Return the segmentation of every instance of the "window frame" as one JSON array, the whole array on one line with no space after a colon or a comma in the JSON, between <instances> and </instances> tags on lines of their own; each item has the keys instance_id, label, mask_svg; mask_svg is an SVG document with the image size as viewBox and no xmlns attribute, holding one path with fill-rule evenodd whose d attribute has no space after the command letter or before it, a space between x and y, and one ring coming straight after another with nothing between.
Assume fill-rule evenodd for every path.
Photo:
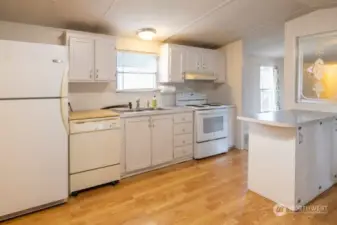
<instances>
[{"instance_id":1,"label":"window frame","mask_svg":"<svg viewBox=\"0 0 337 225\"><path fill-rule=\"evenodd\" d=\"M275 70L277 74L277 76L279 76L279 72L277 67L275 66L264 65L260 65L259 69L260 72L259 76L260 80L259 85L260 106L259 108L261 113L266 113L270 112L277 111L279 110L280 106L278 106L278 95L280 95L280 91L277 86L275 78ZM275 87L274 89L266 88L261 88L261 70L263 67L267 67L272 68L273 72L272 77L273 75L273 82L275 82ZM274 94L273 95L275 106L275 110L269 110L263 111L262 108L262 92L267 92L265 91L270 91Z\"/></svg>"},{"instance_id":2,"label":"window frame","mask_svg":"<svg viewBox=\"0 0 337 225\"><path fill-rule=\"evenodd\" d=\"M152 92L160 90L158 89L159 69L159 57L158 53L148 52L135 51L127 50L117 50L116 54L118 54L118 52L122 52L135 53L147 55L152 55L156 57L156 72L154 77L154 81L155 87L153 88L145 88L127 89L119 89L118 85L120 81L119 80L119 76L117 66L118 68L118 64L117 62L118 58L116 56L116 93L124 93L131 92L129 93L142 92ZM150 74L148 73L142 73L145 74ZM139 74L141 74L140 72Z\"/></svg>"},{"instance_id":3,"label":"window frame","mask_svg":"<svg viewBox=\"0 0 337 225\"><path fill-rule=\"evenodd\" d=\"M295 70L296 68L295 75L295 99L294 99L296 104L315 104L332 105L336 105L336 102L331 100L323 99L312 98L308 98L303 95L303 53L300 49L300 39L302 38L306 38L321 37L328 36L332 34L337 34L337 31L328 31L330 32L317 33L317 34L301 36L296 37L296 52L295 50L296 63Z\"/></svg>"}]
</instances>

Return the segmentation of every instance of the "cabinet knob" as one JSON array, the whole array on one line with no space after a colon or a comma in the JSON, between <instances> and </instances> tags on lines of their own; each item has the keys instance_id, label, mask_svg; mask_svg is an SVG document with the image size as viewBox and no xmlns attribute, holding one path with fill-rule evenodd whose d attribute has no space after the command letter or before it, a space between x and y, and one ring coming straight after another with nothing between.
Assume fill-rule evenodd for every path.
<instances>
[{"instance_id":1,"label":"cabinet knob","mask_svg":"<svg viewBox=\"0 0 337 225\"><path fill-rule=\"evenodd\" d=\"M301 203L301 199L298 199L297 202L298 204Z\"/></svg>"},{"instance_id":2,"label":"cabinet knob","mask_svg":"<svg viewBox=\"0 0 337 225\"><path fill-rule=\"evenodd\" d=\"M322 186L319 186L319 190L323 189L322 188Z\"/></svg>"},{"instance_id":3,"label":"cabinet knob","mask_svg":"<svg viewBox=\"0 0 337 225\"><path fill-rule=\"evenodd\" d=\"M337 174L333 176L335 177L333 178L337 178Z\"/></svg>"},{"instance_id":4,"label":"cabinet knob","mask_svg":"<svg viewBox=\"0 0 337 225\"><path fill-rule=\"evenodd\" d=\"M324 124L322 123L324 122L320 122L320 125Z\"/></svg>"}]
</instances>

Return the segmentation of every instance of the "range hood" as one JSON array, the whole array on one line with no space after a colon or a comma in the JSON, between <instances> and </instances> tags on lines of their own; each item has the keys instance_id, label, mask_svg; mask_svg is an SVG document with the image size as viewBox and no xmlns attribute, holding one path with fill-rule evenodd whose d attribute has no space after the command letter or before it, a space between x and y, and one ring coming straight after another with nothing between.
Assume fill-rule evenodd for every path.
<instances>
[{"instance_id":1,"label":"range hood","mask_svg":"<svg viewBox=\"0 0 337 225\"><path fill-rule=\"evenodd\" d=\"M213 73L185 73L184 78L186 80L192 80L209 81L215 81L217 79Z\"/></svg>"}]
</instances>

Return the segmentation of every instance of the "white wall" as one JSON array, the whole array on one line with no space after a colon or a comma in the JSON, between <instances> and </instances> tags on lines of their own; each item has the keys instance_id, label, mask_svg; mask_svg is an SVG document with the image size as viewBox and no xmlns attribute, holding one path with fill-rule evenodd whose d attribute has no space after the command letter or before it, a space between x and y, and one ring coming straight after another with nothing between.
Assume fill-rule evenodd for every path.
<instances>
[{"instance_id":1,"label":"white wall","mask_svg":"<svg viewBox=\"0 0 337 225\"><path fill-rule=\"evenodd\" d=\"M261 57L254 55L244 54L244 68L243 89L244 93L243 94L243 114L258 113L260 112L260 98L261 100L260 91L260 66L274 66L278 67L280 79L281 93L280 92L281 98L281 110L284 105L283 101L284 89L283 90L284 84L283 74L284 63L282 58L278 59L271 58Z\"/></svg>"},{"instance_id":2,"label":"white wall","mask_svg":"<svg viewBox=\"0 0 337 225\"><path fill-rule=\"evenodd\" d=\"M226 73L227 83L225 88L220 92L224 95L223 98L230 103L236 105L236 109L237 115L242 115L243 111L243 42L244 41L240 40L227 45L221 48L220 50L225 53L226 57ZM243 134L242 123L237 119L235 129L236 129L235 133L235 144L237 148L242 149L244 148L243 141Z\"/></svg>"},{"instance_id":3,"label":"white wall","mask_svg":"<svg viewBox=\"0 0 337 225\"><path fill-rule=\"evenodd\" d=\"M302 36L311 35L322 33L326 32L337 31L337 8L332 8L330 9L319 10L301 17L297 18L286 23L285 28L285 58L284 75L285 73L284 81L285 89L284 93L285 101L285 108L290 109L301 109L332 112L337 112L337 104L318 104L300 103L296 103L296 48L297 50L296 42L297 38Z\"/></svg>"},{"instance_id":4,"label":"white wall","mask_svg":"<svg viewBox=\"0 0 337 225\"><path fill-rule=\"evenodd\" d=\"M130 101L135 101L138 97L141 98L141 103L145 106L147 100L151 99L154 93L115 93L116 86L116 82L111 83L103 84L82 84L78 83L74 84L69 84L69 98L75 111L76 110L94 109L113 104L126 103ZM7 22L0 21L0 39L20 41L62 45L64 42L64 32L67 30L54 28ZM118 37L116 43L117 50L127 50L152 53L159 53L159 49L160 43L153 41L143 41L138 39L126 38L122 38ZM170 95L161 97L159 94L158 98L159 104L162 100L166 103L171 103L175 101L174 96Z\"/></svg>"},{"instance_id":5,"label":"white wall","mask_svg":"<svg viewBox=\"0 0 337 225\"><path fill-rule=\"evenodd\" d=\"M74 110L96 109L107 105L125 103L130 101L135 102L136 98L141 98L141 103L144 107L147 100L152 99L153 93L149 92L129 93L116 93L116 82L105 84L95 84L75 83L69 84L69 98L72 104ZM16 23L0 21L0 39L21 41L32 42L61 45L64 41L63 33L67 30L61 29ZM229 89L227 85L215 85L211 83L189 82L185 84L177 85L178 90L193 90L205 93L209 96L209 100L213 102L228 103L232 103L230 97ZM159 53L160 49L159 48L161 43L154 41L144 41L137 39L117 37L116 47L120 50L125 50L160 54ZM161 95L157 92L158 102L167 105L171 105L175 103L175 95Z\"/></svg>"}]
</instances>

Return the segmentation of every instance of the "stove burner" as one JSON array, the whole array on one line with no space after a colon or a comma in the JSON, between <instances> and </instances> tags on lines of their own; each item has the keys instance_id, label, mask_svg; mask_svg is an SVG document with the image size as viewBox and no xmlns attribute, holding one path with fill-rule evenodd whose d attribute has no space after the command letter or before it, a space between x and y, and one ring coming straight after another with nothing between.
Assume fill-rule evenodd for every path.
<instances>
[{"instance_id":1,"label":"stove burner","mask_svg":"<svg viewBox=\"0 0 337 225\"><path fill-rule=\"evenodd\" d=\"M203 105L186 105L188 106L200 108L203 108L207 106Z\"/></svg>"},{"instance_id":2,"label":"stove burner","mask_svg":"<svg viewBox=\"0 0 337 225\"><path fill-rule=\"evenodd\" d=\"M203 105L207 106L221 106L224 104L216 103L208 103Z\"/></svg>"}]
</instances>

